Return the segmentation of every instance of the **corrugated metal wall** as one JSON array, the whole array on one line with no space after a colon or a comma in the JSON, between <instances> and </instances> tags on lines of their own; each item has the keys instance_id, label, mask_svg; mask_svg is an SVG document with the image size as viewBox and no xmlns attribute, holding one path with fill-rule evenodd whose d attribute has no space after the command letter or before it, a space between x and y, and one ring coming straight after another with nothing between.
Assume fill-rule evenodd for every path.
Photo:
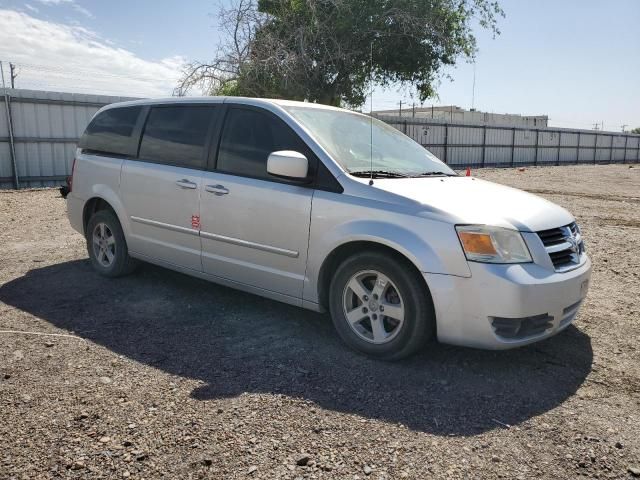
<instances>
[{"instance_id":1,"label":"corrugated metal wall","mask_svg":"<svg viewBox=\"0 0 640 480\"><path fill-rule=\"evenodd\" d=\"M0 90L0 188L13 188L14 184L13 160L6 108L8 102L13 130L13 149L15 153L15 163L20 187L38 187L60 185L69 174L77 142L91 118L99 108L107 104L130 99L123 97L65 93L12 89Z\"/></svg>"},{"instance_id":2,"label":"corrugated metal wall","mask_svg":"<svg viewBox=\"0 0 640 480\"><path fill-rule=\"evenodd\" d=\"M612 163L635 162L640 161L640 135L570 129L507 127L434 122L427 119L411 119L395 117L380 117L424 146L448 164L461 168L465 167L535 165L555 165L577 163ZM0 188L13 188L16 173L20 187L38 187L60 185L70 173L76 143L93 115L101 106L131 98L94 95L8 89L0 92ZM12 152L6 106L8 100L11 116L16 172L13 171L14 158Z\"/></svg>"},{"instance_id":3,"label":"corrugated metal wall","mask_svg":"<svg viewBox=\"0 0 640 480\"><path fill-rule=\"evenodd\" d=\"M448 164L454 167L475 167L492 166L503 167L525 165L555 165L585 163L619 163L638 162L640 158L640 135L625 133L555 128L502 127L489 125L475 125L451 123L443 123L426 119L376 116L408 135Z\"/></svg>"}]
</instances>

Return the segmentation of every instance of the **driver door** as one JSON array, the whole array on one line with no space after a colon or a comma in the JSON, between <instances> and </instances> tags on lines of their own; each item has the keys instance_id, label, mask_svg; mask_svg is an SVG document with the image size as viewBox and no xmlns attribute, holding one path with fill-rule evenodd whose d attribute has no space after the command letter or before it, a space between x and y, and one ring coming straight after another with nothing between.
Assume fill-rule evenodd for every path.
<instances>
[{"instance_id":1,"label":"driver door","mask_svg":"<svg viewBox=\"0 0 640 480\"><path fill-rule=\"evenodd\" d=\"M267 157L271 152L281 150L294 150L306 155L309 160L310 179L315 174L316 166L302 140L280 119L272 113L256 107L230 105L223 125L215 170L203 172L201 200L201 226L202 264L205 273L290 297L301 298L306 267L311 207L313 192L312 183L289 181L267 174Z\"/></svg>"}]
</instances>

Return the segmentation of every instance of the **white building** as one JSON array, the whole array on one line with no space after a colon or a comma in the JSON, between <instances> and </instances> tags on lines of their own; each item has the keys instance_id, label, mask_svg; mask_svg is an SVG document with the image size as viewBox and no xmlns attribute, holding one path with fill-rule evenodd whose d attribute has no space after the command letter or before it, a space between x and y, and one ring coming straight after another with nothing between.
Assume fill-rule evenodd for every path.
<instances>
[{"instance_id":1,"label":"white building","mask_svg":"<svg viewBox=\"0 0 640 480\"><path fill-rule=\"evenodd\" d=\"M481 112L473 109L468 110L455 106L407 107L403 105L403 109L385 110L373 111L374 115L388 117L392 116L397 117L435 120L436 122L449 123L489 125L513 127L548 127L548 116L544 115L534 116L527 116L516 114L508 114Z\"/></svg>"}]
</instances>

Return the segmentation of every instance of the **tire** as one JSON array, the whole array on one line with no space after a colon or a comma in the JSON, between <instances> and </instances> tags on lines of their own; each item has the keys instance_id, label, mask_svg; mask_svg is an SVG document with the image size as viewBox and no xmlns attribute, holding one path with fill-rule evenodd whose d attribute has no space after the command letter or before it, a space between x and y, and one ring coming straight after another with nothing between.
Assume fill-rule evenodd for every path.
<instances>
[{"instance_id":1,"label":"tire","mask_svg":"<svg viewBox=\"0 0 640 480\"><path fill-rule=\"evenodd\" d=\"M425 345L435 334L435 315L431 295L423 280L413 266L408 262L382 252L371 251L359 253L348 258L337 269L330 285L329 302L331 316L335 327L342 340L353 349L375 358L386 360L397 360L409 356ZM393 316L384 315L393 311Z\"/></svg>"},{"instance_id":2,"label":"tire","mask_svg":"<svg viewBox=\"0 0 640 480\"><path fill-rule=\"evenodd\" d=\"M117 277L127 275L135 269L137 262L129 256L126 241L119 220L113 211L104 209L95 212L91 217L87 225L86 234L87 249L92 266L98 274L108 277ZM93 239L95 234L97 238Z\"/></svg>"}]
</instances>

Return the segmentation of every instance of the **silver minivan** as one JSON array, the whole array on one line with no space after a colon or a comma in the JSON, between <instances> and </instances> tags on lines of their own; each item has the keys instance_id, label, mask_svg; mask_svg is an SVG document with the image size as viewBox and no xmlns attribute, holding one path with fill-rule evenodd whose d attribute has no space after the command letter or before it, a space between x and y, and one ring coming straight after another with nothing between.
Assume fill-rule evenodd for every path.
<instances>
[{"instance_id":1,"label":"silver minivan","mask_svg":"<svg viewBox=\"0 0 640 480\"><path fill-rule=\"evenodd\" d=\"M72 227L85 236L92 266L102 275L115 277L129 273L140 260L308 309L329 311L339 336L354 349L382 359L397 359L411 354L431 340L496 350L523 345L552 336L571 324L588 290L591 267L575 218L564 209L532 194L474 178L460 176L420 145L385 123L351 111L308 103L229 97L208 97L126 102L103 107L92 119L78 146L67 196L68 214Z\"/></svg>"}]
</instances>

